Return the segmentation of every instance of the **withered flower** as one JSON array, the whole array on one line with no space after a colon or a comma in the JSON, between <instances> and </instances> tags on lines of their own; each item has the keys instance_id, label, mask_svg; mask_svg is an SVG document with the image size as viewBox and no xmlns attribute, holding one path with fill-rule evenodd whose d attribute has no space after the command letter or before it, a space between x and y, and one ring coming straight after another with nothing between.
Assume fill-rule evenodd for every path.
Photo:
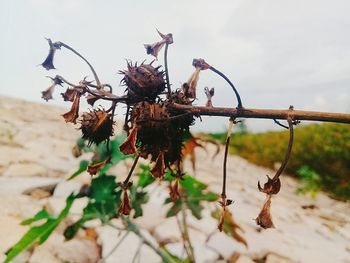
<instances>
[{"instance_id":1,"label":"withered flower","mask_svg":"<svg viewBox=\"0 0 350 263\"><path fill-rule=\"evenodd\" d=\"M258 187L259 191L265 193L269 195L276 194L280 191L281 185L280 179L279 178L275 179L271 179L268 175L266 175L268 180L264 185L264 187L262 188L259 181L258 182Z\"/></svg>"},{"instance_id":2,"label":"withered flower","mask_svg":"<svg viewBox=\"0 0 350 263\"><path fill-rule=\"evenodd\" d=\"M64 118L66 122L71 122L75 124L76 124L76 121L79 116L79 111L80 97L81 97L80 93L76 93L74 100L72 104L71 109L70 111L62 115Z\"/></svg>"},{"instance_id":3,"label":"withered flower","mask_svg":"<svg viewBox=\"0 0 350 263\"><path fill-rule=\"evenodd\" d=\"M144 46L146 49L147 54L154 56L157 60L158 54L162 48L165 44L169 44L168 45L173 43L173 37L171 33L164 35L166 34L163 34L157 30L158 34L161 36L162 40L152 44L144 44Z\"/></svg>"},{"instance_id":4,"label":"withered flower","mask_svg":"<svg viewBox=\"0 0 350 263\"><path fill-rule=\"evenodd\" d=\"M64 101L69 101L73 102L75 97L77 93L77 90L73 88L74 89L70 88L66 88L68 89L63 93L61 93L62 97L63 97Z\"/></svg>"},{"instance_id":5,"label":"withered flower","mask_svg":"<svg viewBox=\"0 0 350 263\"><path fill-rule=\"evenodd\" d=\"M137 133L137 129L135 126L131 131L129 135L126 139L124 143L123 143L119 146L120 152L121 152L126 155L131 154L136 154L137 151L136 146Z\"/></svg>"},{"instance_id":6,"label":"withered flower","mask_svg":"<svg viewBox=\"0 0 350 263\"><path fill-rule=\"evenodd\" d=\"M104 161L89 165L87 169L87 172L91 175L96 175L99 170L107 164L110 163L111 158L109 157L108 159L104 160Z\"/></svg>"},{"instance_id":7,"label":"withered flower","mask_svg":"<svg viewBox=\"0 0 350 263\"><path fill-rule=\"evenodd\" d=\"M131 207L127 192L127 189L125 189L123 190L123 194L122 201L120 207L118 211L118 213L120 213L124 215L129 215L131 211L132 207Z\"/></svg>"},{"instance_id":8,"label":"withered flower","mask_svg":"<svg viewBox=\"0 0 350 263\"><path fill-rule=\"evenodd\" d=\"M54 91L56 85L58 85L62 86L63 82L57 75L55 78L48 77L52 80L52 84L44 91L42 91L42 98L47 101L51 99L53 99L52 95Z\"/></svg>"},{"instance_id":9,"label":"withered flower","mask_svg":"<svg viewBox=\"0 0 350 263\"><path fill-rule=\"evenodd\" d=\"M227 206L231 205L233 202L234 201L230 199L226 199L226 196L222 195L224 196L221 196L221 201L219 201L220 206L222 207L222 211L220 217L218 228L221 233L222 233L225 220L225 215L227 210Z\"/></svg>"},{"instance_id":10,"label":"withered flower","mask_svg":"<svg viewBox=\"0 0 350 263\"><path fill-rule=\"evenodd\" d=\"M192 65L196 68L198 68L202 70L205 70L210 68L210 65L207 63L206 63L204 59L193 59Z\"/></svg>"},{"instance_id":11,"label":"withered flower","mask_svg":"<svg viewBox=\"0 0 350 263\"><path fill-rule=\"evenodd\" d=\"M190 98L196 98L196 92L197 84L199 79L199 75L201 70L200 68L196 68L194 72L191 76L187 82L187 83L184 84L186 88L186 95Z\"/></svg>"},{"instance_id":12,"label":"withered flower","mask_svg":"<svg viewBox=\"0 0 350 263\"><path fill-rule=\"evenodd\" d=\"M170 183L170 198L173 200L171 201L175 201L180 197L179 188L179 178L176 178L175 183L174 181L174 185L171 185Z\"/></svg>"},{"instance_id":13,"label":"withered flower","mask_svg":"<svg viewBox=\"0 0 350 263\"><path fill-rule=\"evenodd\" d=\"M151 169L151 173L154 177L159 178L163 178L165 171L164 153L163 151L160 151L155 163L154 167Z\"/></svg>"},{"instance_id":14,"label":"withered flower","mask_svg":"<svg viewBox=\"0 0 350 263\"><path fill-rule=\"evenodd\" d=\"M47 38L49 39L45 39L48 41L50 48L49 53L47 57L41 65L47 70L54 69L55 69L54 65L53 64L54 55L57 49L60 49L61 47L60 43L58 42L53 43L51 40L52 39Z\"/></svg>"},{"instance_id":15,"label":"withered flower","mask_svg":"<svg viewBox=\"0 0 350 263\"><path fill-rule=\"evenodd\" d=\"M80 130L81 128L83 134L82 138L88 140L90 146L93 142L97 145L103 141L108 140L113 134L113 127L114 121L113 123L112 115L108 113L103 109L95 109L91 111L83 113L82 116L81 125Z\"/></svg>"},{"instance_id":16,"label":"withered flower","mask_svg":"<svg viewBox=\"0 0 350 263\"><path fill-rule=\"evenodd\" d=\"M273 224L271 215L270 211L271 205L271 195L267 195L267 198L257 218L256 219L256 223L265 229L270 228L274 228L274 224Z\"/></svg>"}]
</instances>

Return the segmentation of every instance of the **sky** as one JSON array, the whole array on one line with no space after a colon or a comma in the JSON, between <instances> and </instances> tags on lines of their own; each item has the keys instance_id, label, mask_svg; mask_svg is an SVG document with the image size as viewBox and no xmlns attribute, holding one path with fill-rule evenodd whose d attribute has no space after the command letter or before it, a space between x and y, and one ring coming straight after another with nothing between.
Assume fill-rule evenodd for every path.
<instances>
[{"instance_id":1,"label":"sky","mask_svg":"<svg viewBox=\"0 0 350 263\"><path fill-rule=\"evenodd\" d=\"M38 66L48 54L48 46L45 37L71 45L88 59L94 66L102 82L112 84L117 95L123 94L124 88L119 83L122 77L118 71L126 68L125 58L134 61L153 60L145 52L143 44L159 41L156 28L165 33L173 33L175 43L169 47L169 70L172 87L177 88L187 81L194 69L191 64L193 58L202 58L228 76L241 94L244 107L251 108L286 109L292 104L296 109L350 113L350 0L221 0L133 1L61 0L25 0L10 1L0 0L0 26L1 30L0 53L0 94L43 103L40 92L51 84L47 76L61 75L75 83L87 76L92 80L92 74L82 61L67 50L58 51L55 60L56 70L48 71ZM208 71L202 71L198 86L198 98L195 105L204 105L206 101L203 90L205 86L215 87L214 106L235 107L236 101L231 89L220 77ZM207 117L197 123L194 130L223 131L228 119L220 117ZM248 120L248 128L253 131L262 131L268 129L277 129L272 120ZM58 90L49 104L70 107L60 99ZM117 113L122 116L123 110L122 106ZM162 64L163 60L161 55L157 63Z\"/></svg>"}]
</instances>

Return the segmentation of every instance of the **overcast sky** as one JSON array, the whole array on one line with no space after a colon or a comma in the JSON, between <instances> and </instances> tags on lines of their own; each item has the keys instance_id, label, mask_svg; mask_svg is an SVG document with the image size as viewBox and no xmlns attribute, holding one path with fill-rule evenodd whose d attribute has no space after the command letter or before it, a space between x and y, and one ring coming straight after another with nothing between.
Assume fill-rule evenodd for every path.
<instances>
[{"instance_id":1,"label":"overcast sky","mask_svg":"<svg viewBox=\"0 0 350 263\"><path fill-rule=\"evenodd\" d=\"M46 57L48 50L48 45L44 37L49 37L55 41L59 40L72 46L88 58L97 71L102 82L111 84L119 95L125 88L118 86L121 76L117 74L118 70L125 68L125 58L135 61L152 60L145 53L143 44L156 42L159 38L154 28L166 33L171 32L174 36L174 43L169 50L170 79L175 89L187 80L193 71L191 64L193 58L202 58L229 76L239 91L245 107L264 108L288 108L291 104L297 109L327 111L350 112L350 1L331 0L327 1L317 0L234 0L222 1L203 0L151 1L45 0L11 1L0 0L0 26L1 30L0 53L0 94L41 102L41 93L51 82L44 76L59 74L70 80L77 82L85 76L93 77L87 66L66 50L58 51L55 61L56 70L49 72L38 66ZM205 104L205 97L202 91L205 86L215 87L214 106L231 106L237 104L229 86L216 75L208 71L203 71L199 83L199 99L196 103L200 105ZM210 117L197 122L196 128L200 130L223 131L227 119ZM273 121L259 121L248 122L250 130L263 130L273 127ZM69 105L63 103L57 91L52 105ZM163 63L161 55L158 63Z\"/></svg>"}]
</instances>

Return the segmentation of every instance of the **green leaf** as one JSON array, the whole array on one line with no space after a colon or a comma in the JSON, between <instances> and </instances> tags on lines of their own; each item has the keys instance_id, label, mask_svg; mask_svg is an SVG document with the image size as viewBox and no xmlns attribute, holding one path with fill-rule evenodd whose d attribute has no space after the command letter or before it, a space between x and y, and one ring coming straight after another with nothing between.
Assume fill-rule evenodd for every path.
<instances>
[{"instance_id":1,"label":"green leaf","mask_svg":"<svg viewBox=\"0 0 350 263\"><path fill-rule=\"evenodd\" d=\"M173 204L171 208L167 211L166 217L168 218L169 217L176 216L181 210L182 203L181 199L177 199ZM171 200L169 197L166 201L166 203L169 202L171 202Z\"/></svg>"},{"instance_id":2,"label":"green leaf","mask_svg":"<svg viewBox=\"0 0 350 263\"><path fill-rule=\"evenodd\" d=\"M134 187L131 187L130 192L131 205L135 212L133 217L135 218L139 217L143 215L142 205L147 203L149 199L147 192L139 191Z\"/></svg>"},{"instance_id":3,"label":"green leaf","mask_svg":"<svg viewBox=\"0 0 350 263\"><path fill-rule=\"evenodd\" d=\"M150 172L151 169L149 165L140 164L140 172L136 175L140 178L139 179L137 183L137 187L145 188L146 187L151 184L155 181L155 179Z\"/></svg>"},{"instance_id":4,"label":"green leaf","mask_svg":"<svg viewBox=\"0 0 350 263\"><path fill-rule=\"evenodd\" d=\"M25 220L21 222L21 225L27 225L32 224L32 223L43 219L47 219L51 217L49 213L48 214L47 210L44 209L40 211L36 214L35 214L33 218L30 218Z\"/></svg>"},{"instance_id":5,"label":"green leaf","mask_svg":"<svg viewBox=\"0 0 350 263\"><path fill-rule=\"evenodd\" d=\"M65 240L71 240L76 234L80 228L84 225L85 221L83 218L79 220L71 225L70 225L65 229L64 234Z\"/></svg>"},{"instance_id":6,"label":"green leaf","mask_svg":"<svg viewBox=\"0 0 350 263\"><path fill-rule=\"evenodd\" d=\"M19 254L25 250L34 243L37 242L41 244L46 241L51 234L68 214L71 207L75 198L75 197L72 193L66 200L66 205L65 207L56 218L47 217L47 221L41 225L37 226L31 227L23 237L8 251L7 256L4 263L8 263ZM40 216L36 217L41 217L46 213L42 212Z\"/></svg>"},{"instance_id":7,"label":"green leaf","mask_svg":"<svg viewBox=\"0 0 350 263\"><path fill-rule=\"evenodd\" d=\"M96 201L97 202L105 201L113 199L115 199L115 189L117 188L117 184L115 181L116 178L114 176L110 176L104 175L93 179L91 183L90 197Z\"/></svg>"},{"instance_id":8,"label":"green leaf","mask_svg":"<svg viewBox=\"0 0 350 263\"><path fill-rule=\"evenodd\" d=\"M90 163L86 160L82 160L79 165L79 166L78 170L71 175L68 179L69 180L71 180L79 175L85 171L86 171L89 164Z\"/></svg>"},{"instance_id":9,"label":"green leaf","mask_svg":"<svg viewBox=\"0 0 350 263\"><path fill-rule=\"evenodd\" d=\"M187 202L187 205L191 212L193 216L199 220L202 218L201 211L202 213L203 207L200 203L199 201L189 202L191 201Z\"/></svg>"}]
</instances>

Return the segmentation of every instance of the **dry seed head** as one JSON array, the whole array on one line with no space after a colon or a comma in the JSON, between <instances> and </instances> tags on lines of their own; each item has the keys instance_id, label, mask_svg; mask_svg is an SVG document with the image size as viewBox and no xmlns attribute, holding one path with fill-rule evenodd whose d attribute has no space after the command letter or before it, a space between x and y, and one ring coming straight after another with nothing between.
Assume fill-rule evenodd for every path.
<instances>
[{"instance_id":1,"label":"dry seed head","mask_svg":"<svg viewBox=\"0 0 350 263\"><path fill-rule=\"evenodd\" d=\"M113 134L113 125L114 123L112 119L112 115L108 113L103 109L95 109L91 111L83 113L81 121L81 125L80 129L81 129L83 134L82 138L88 140L90 145L94 143L97 145L103 141L108 140Z\"/></svg>"},{"instance_id":2,"label":"dry seed head","mask_svg":"<svg viewBox=\"0 0 350 263\"><path fill-rule=\"evenodd\" d=\"M163 92L165 88L164 73L163 71L159 71L160 66L158 67L153 67L152 63L148 64L142 64L139 66L137 66L137 62L134 66L132 63L128 63L128 69L119 73L124 74L122 81L127 87L128 94L134 101L147 100L154 101L157 96Z\"/></svg>"}]
</instances>

